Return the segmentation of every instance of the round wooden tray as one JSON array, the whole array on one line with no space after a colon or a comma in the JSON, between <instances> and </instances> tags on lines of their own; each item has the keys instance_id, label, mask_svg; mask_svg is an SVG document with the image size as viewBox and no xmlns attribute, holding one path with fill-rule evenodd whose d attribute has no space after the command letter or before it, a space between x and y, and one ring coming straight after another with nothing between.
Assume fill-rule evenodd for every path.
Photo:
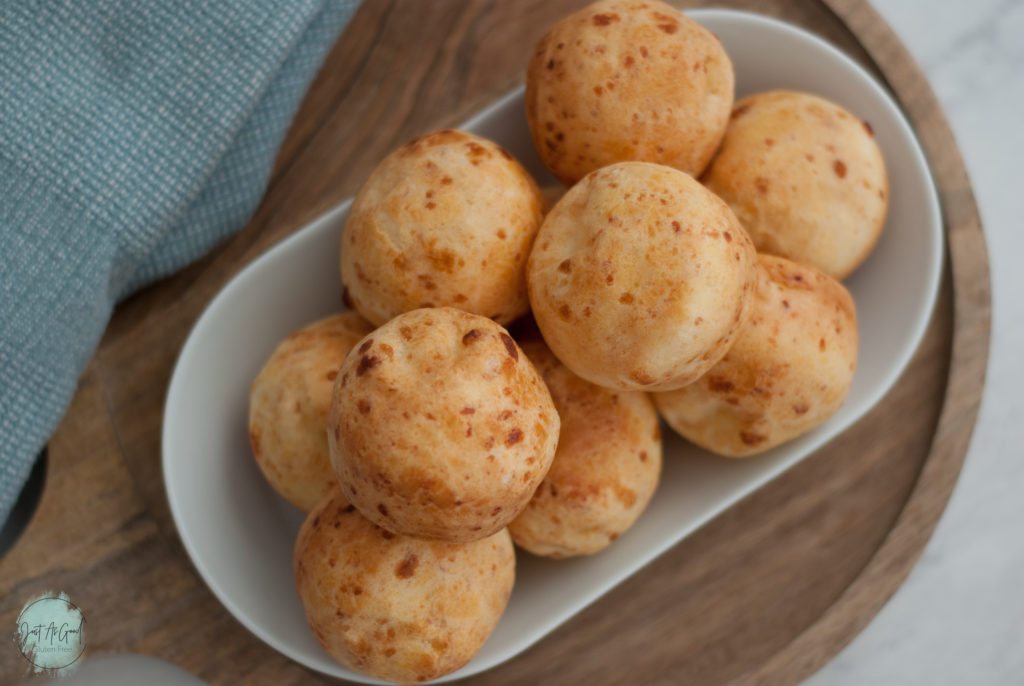
<instances>
[{"instance_id":1,"label":"round wooden tray","mask_svg":"<svg viewBox=\"0 0 1024 686\"><path fill-rule=\"evenodd\" d=\"M195 575L171 522L160 474L160 426L167 383L180 347L199 313L226 280L265 249L353 192L378 160L399 144L426 130L457 122L521 80L530 47L551 22L584 4L583 0L367 1L328 58L287 137L262 205L247 227L204 260L122 303L82 379L70 410L49 446L49 469L40 505L21 538L0 562L0 625L11 626L25 600L45 590L65 590L85 612L89 653L140 652L171 660L213 684L292 684L329 681L290 662L241 628ZM864 0L718 2L775 15L815 31L869 68L894 92L915 127L935 172L945 216L948 262L931 326L913 361L893 391L865 418L830 444L690 537L519 657L472 680L486 684L547 683L795 684L824 664L870 620L911 570L946 503L961 467L980 400L988 346L990 305L988 265L978 213L961 159L939 105L909 54ZM0 651L0 681L11 683L27 666L14 648Z\"/></svg>"}]
</instances>

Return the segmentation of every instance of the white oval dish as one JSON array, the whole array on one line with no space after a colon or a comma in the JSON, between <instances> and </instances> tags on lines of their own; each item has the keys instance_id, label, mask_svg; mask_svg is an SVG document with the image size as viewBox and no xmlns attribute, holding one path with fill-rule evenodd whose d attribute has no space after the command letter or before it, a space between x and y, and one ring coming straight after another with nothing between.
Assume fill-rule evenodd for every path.
<instances>
[{"instance_id":1,"label":"white oval dish","mask_svg":"<svg viewBox=\"0 0 1024 686\"><path fill-rule=\"evenodd\" d=\"M474 675L516 655L691 532L849 427L883 397L908 363L925 330L938 289L944 241L937 197L927 162L899 107L861 67L824 41L800 29L759 15L727 10L695 10L687 14L717 34L735 64L737 98L760 91L782 88L811 92L833 100L870 123L883 152L891 180L891 203L886 226L872 257L846 282L856 301L861 335L858 368L846 404L819 429L754 459L738 461L712 457L665 430L665 465L660 489L638 523L605 551L587 558L553 562L519 553L516 586L508 607L493 635L472 662L439 682ZM276 344L290 332L340 308L339 237L350 202L345 202L272 248L232 279L206 308L183 347L169 387L163 426L163 470L169 505L186 551L209 588L241 623L270 646L310 669L354 681L379 683L341 667L322 650L308 628L292 579L292 546L303 516L268 487L251 457L247 434L248 386ZM461 126L496 141L512 152L544 185L554 182L535 155L523 111L523 93L520 87Z\"/></svg>"}]
</instances>

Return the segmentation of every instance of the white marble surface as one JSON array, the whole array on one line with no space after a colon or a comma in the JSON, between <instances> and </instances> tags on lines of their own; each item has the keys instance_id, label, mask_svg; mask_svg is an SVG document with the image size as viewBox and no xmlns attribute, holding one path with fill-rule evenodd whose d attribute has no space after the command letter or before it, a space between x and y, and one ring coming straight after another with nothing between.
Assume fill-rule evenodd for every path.
<instances>
[{"instance_id":1,"label":"white marble surface","mask_svg":"<svg viewBox=\"0 0 1024 686\"><path fill-rule=\"evenodd\" d=\"M920 0L874 0L876 6L919 62L944 107L958 141L979 202L991 262L994 314L988 374L980 413L961 478L931 541L904 585L861 635L828 665L806 682L805 686L1024 685L1024 391L1024 266L1015 262L1024 254L1024 172L1024 39L1024 3L1020 0L943 0L929 4Z\"/></svg>"}]
</instances>

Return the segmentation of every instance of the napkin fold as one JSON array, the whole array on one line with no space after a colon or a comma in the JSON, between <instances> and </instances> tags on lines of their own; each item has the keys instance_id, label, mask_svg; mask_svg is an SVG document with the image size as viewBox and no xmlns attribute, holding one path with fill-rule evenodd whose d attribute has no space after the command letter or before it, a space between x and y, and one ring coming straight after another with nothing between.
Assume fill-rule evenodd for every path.
<instances>
[{"instance_id":1,"label":"napkin fold","mask_svg":"<svg viewBox=\"0 0 1024 686\"><path fill-rule=\"evenodd\" d=\"M116 302L138 288L193 261L243 225L258 205L280 144L307 87L360 0L220 0L216 2L143 0L22 3L0 0L0 524L7 518L36 457L69 405L79 375L95 349Z\"/></svg>"}]
</instances>

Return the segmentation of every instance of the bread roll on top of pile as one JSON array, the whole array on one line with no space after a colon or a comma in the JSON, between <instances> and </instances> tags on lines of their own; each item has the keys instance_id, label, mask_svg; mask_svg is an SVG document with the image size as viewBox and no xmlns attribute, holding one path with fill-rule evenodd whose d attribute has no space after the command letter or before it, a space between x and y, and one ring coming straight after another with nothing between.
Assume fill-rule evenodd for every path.
<instances>
[{"instance_id":1,"label":"bread roll on top of pile","mask_svg":"<svg viewBox=\"0 0 1024 686\"><path fill-rule=\"evenodd\" d=\"M728 206L686 173L662 165L626 161L598 169L569 190L547 216L538 235L528 265L528 285L534 317L550 349L573 372L592 383L620 390L673 390L695 381L725 354L746 318L749 293L754 284L755 252L752 243Z\"/></svg>"},{"instance_id":2,"label":"bread roll on top of pile","mask_svg":"<svg viewBox=\"0 0 1024 686\"><path fill-rule=\"evenodd\" d=\"M427 308L400 315L361 340L341 366L336 380L328 423L331 458L344 495L371 521L392 532L459 543L479 539L501 530L521 512L550 467L558 440L560 420L544 381L504 328L489 319L451 308Z\"/></svg>"}]
</instances>

